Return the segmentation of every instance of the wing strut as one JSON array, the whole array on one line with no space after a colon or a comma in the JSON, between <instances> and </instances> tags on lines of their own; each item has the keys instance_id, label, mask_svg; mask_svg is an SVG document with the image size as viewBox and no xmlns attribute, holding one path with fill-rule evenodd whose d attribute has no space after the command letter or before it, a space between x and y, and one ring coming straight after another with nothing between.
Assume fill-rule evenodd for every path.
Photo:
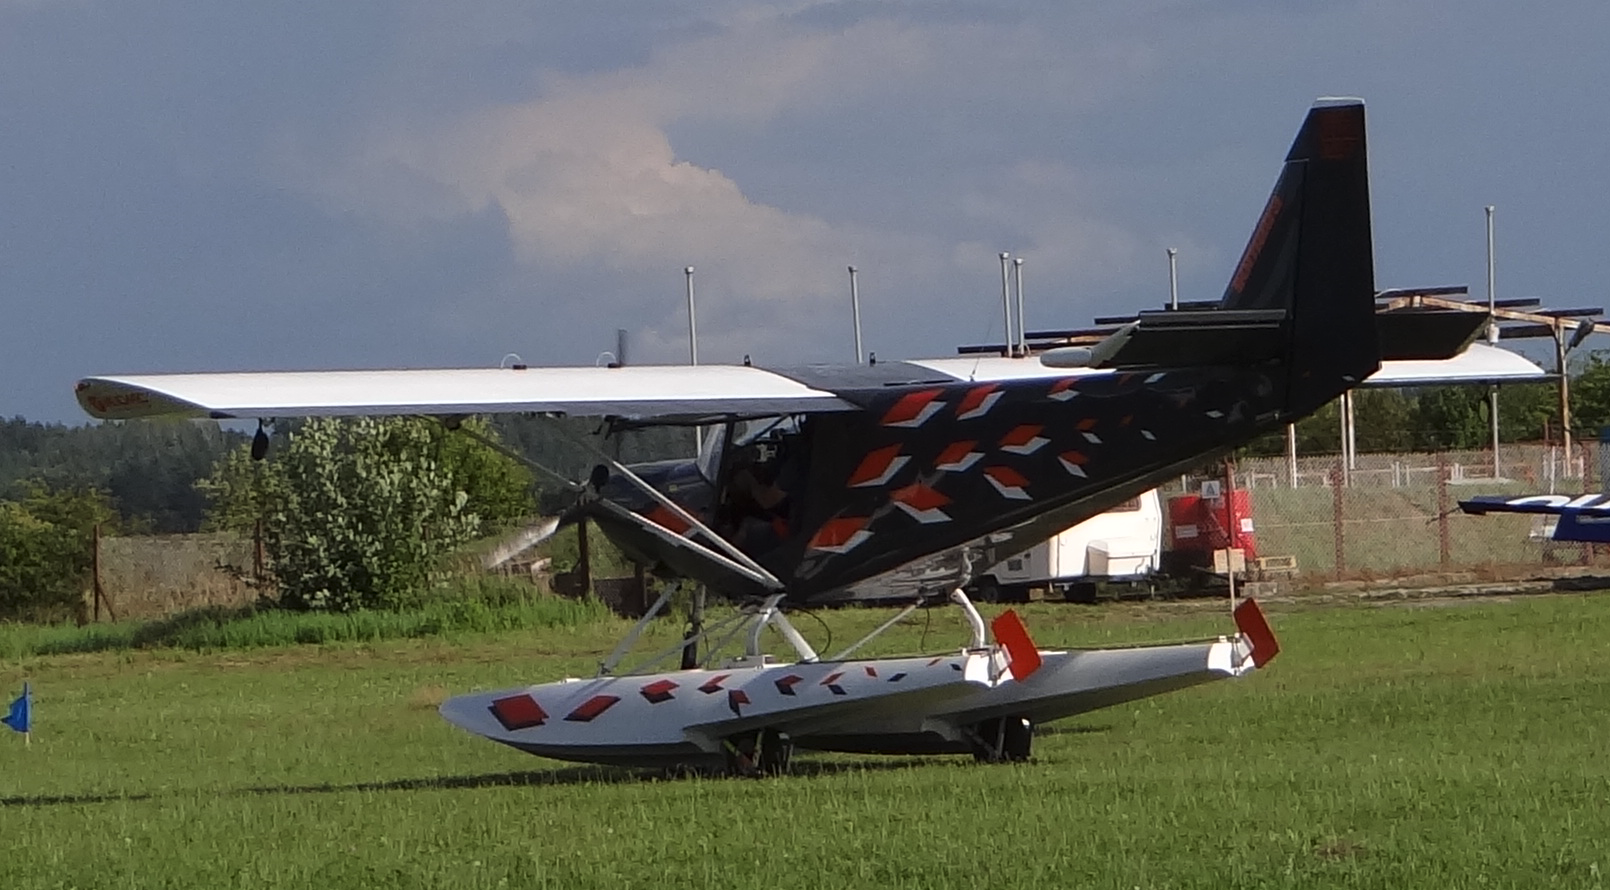
<instances>
[{"instance_id":1,"label":"wing strut","mask_svg":"<svg viewBox=\"0 0 1610 890\"><path fill-rule=\"evenodd\" d=\"M609 513L613 517L632 523L671 544L689 549L709 560L749 579L759 585L773 591L781 591L784 586L774 575L757 566L751 570L752 561L745 560L749 565L737 562L695 540L674 534L667 529L610 500L601 498L591 502L595 507Z\"/></svg>"},{"instance_id":2,"label":"wing strut","mask_svg":"<svg viewBox=\"0 0 1610 890\"><path fill-rule=\"evenodd\" d=\"M529 467L557 481L569 491L581 491L584 486L556 471L510 448L501 442L462 425L463 415L441 416L437 418L447 429L467 436L505 456Z\"/></svg>"},{"instance_id":3,"label":"wing strut","mask_svg":"<svg viewBox=\"0 0 1610 890\"><path fill-rule=\"evenodd\" d=\"M678 585L666 584L661 594L604 661L600 663L597 676L605 676L612 673L614 669L626 655L650 623L667 603L676 589Z\"/></svg>"},{"instance_id":4,"label":"wing strut","mask_svg":"<svg viewBox=\"0 0 1610 890\"><path fill-rule=\"evenodd\" d=\"M736 562L747 569L744 573L769 589L782 590L785 585L757 562L711 529L703 522L666 495L644 481L625 465L588 442L572 435L561 428L554 428L575 444L591 452L632 484L698 531L728 556L727 562ZM687 544L698 547L695 542L688 540ZM710 553L707 547L698 548Z\"/></svg>"}]
</instances>

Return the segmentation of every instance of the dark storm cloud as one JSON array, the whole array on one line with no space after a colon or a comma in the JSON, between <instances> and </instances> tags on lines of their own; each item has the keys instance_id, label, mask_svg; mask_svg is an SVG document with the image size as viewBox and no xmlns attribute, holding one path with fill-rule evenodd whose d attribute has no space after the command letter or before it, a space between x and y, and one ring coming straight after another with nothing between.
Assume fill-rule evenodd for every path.
<instances>
[{"instance_id":1,"label":"dark storm cloud","mask_svg":"<svg viewBox=\"0 0 1610 890\"><path fill-rule=\"evenodd\" d=\"M681 360L681 266L698 265L703 356L795 361L846 356L845 264L861 266L868 343L883 355L931 354L999 335L995 250L1024 252L1033 324L1081 324L1089 315L1158 302L1166 283L1163 247L1181 247L1182 285L1190 297L1216 296L1266 193L1292 130L1314 95L1355 93L1369 99L1379 278L1383 285L1482 281L1482 204L1499 205L1500 292L1572 303L1597 288L1597 247L1610 223L1603 201L1610 137L1600 86L1610 75L1602 42L1610 12L1586 1L1535 9L1495 3L1130 4L850 2L230 4L0 1L0 293L12 322L0 330L0 414L76 421L70 382L84 373L236 368L490 364L511 350L534 362L590 362L627 326L643 359Z\"/></svg>"}]
</instances>

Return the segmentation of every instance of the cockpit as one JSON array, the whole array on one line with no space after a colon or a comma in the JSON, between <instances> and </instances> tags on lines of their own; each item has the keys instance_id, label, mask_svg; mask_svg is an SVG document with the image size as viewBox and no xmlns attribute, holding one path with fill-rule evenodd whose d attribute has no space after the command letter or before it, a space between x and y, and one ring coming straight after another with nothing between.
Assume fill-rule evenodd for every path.
<instances>
[{"instance_id":1,"label":"cockpit","mask_svg":"<svg viewBox=\"0 0 1610 890\"><path fill-rule=\"evenodd\" d=\"M794 509L806 476L807 458L801 417L790 416L737 422L713 430L706 436L698 464L699 472L717 491L716 531L747 553L759 555L788 538L795 520Z\"/></svg>"}]
</instances>

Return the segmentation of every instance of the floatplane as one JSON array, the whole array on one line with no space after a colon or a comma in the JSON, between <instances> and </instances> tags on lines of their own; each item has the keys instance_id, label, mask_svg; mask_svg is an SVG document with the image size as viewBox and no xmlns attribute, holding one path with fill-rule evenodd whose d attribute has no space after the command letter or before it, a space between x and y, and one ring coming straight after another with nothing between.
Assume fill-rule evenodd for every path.
<instances>
[{"instance_id":1,"label":"floatplane","mask_svg":"<svg viewBox=\"0 0 1610 890\"><path fill-rule=\"evenodd\" d=\"M452 697L439 710L455 726L523 751L564 760L638 766L717 766L748 774L784 771L795 749L901 754L969 753L988 762L1028 758L1035 726L1083 712L1252 671L1273 659L1279 645L1255 602L1234 609L1235 633L1186 644L1091 650L1041 649L1012 611L987 624L963 591L971 574L1253 439L1304 417L1377 372L1384 359L1442 360L1458 355L1487 321L1483 314L1417 313L1413 354L1394 355L1376 314L1363 103L1326 98L1310 108L1221 300L1210 308L1146 311L1092 346L1067 346L1025 356L960 357L836 366L517 367L470 369L102 376L79 381L76 396L89 415L110 420L173 414L216 419L419 414L455 420L478 413L518 412L603 418L612 430L666 424L713 429L700 459L628 466L603 454L561 521L592 520L637 562L742 605L637 671L620 670L624 654L671 594L671 585L595 676ZM859 659L855 653L918 605L949 602L965 613L969 636L950 651L916 657ZM789 621L790 608L903 597L908 608L848 649L823 656ZM761 651L764 629L774 628L792 651L785 659ZM740 638L743 650L721 660L714 653ZM683 667L661 669L679 651Z\"/></svg>"}]
</instances>

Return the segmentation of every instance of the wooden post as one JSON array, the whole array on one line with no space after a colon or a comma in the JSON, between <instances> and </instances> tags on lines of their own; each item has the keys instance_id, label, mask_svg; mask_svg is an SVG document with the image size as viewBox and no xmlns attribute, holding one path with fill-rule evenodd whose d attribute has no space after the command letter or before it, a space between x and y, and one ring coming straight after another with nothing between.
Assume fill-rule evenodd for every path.
<instances>
[{"instance_id":1,"label":"wooden post","mask_svg":"<svg viewBox=\"0 0 1610 890\"><path fill-rule=\"evenodd\" d=\"M254 523L253 546L253 575L255 584L260 590L264 574L264 556L263 523L260 517Z\"/></svg>"},{"instance_id":2,"label":"wooden post","mask_svg":"<svg viewBox=\"0 0 1610 890\"><path fill-rule=\"evenodd\" d=\"M584 517L577 523L578 549L578 564L575 571L580 582L580 592L582 596L588 595L591 591L590 552L588 534L588 520Z\"/></svg>"},{"instance_id":3,"label":"wooden post","mask_svg":"<svg viewBox=\"0 0 1610 890\"><path fill-rule=\"evenodd\" d=\"M704 585L697 585L693 590L690 606L688 627L685 637L686 642L682 650L681 667L686 670L698 668L698 647L696 639L702 630L706 593Z\"/></svg>"},{"instance_id":4,"label":"wooden post","mask_svg":"<svg viewBox=\"0 0 1610 890\"><path fill-rule=\"evenodd\" d=\"M92 550L92 565L94 608L94 620L99 623L101 606L104 601L109 618L115 622L117 618L113 604L105 592L101 578L100 556L101 552L101 525L97 522L93 527Z\"/></svg>"},{"instance_id":5,"label":"wooden post","mask_svg":"<svg viewBox=\"0 0 1610 890\"><path fill-rule=\"evenodd\" d=\"M93 526L92 545L92 579L93 619L95 623L99 623L100 619L102 596L102 591L100 565L100 548L101 526L99 522Z\"/></svg>"}]
</instances>

